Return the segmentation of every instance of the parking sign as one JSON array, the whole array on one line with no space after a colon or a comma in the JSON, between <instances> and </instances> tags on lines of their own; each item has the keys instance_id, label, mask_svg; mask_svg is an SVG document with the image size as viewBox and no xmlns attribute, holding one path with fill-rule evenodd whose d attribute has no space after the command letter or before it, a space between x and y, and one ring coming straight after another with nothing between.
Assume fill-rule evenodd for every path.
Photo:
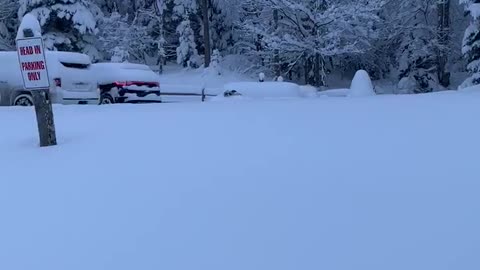
<instances>
[{"instance_id":1,"label":"parking sign","mask_svg":"<svg viewBox=\"0 0 480 270\"><path fill-rule=\"evenodd\" d=\"M35 37L33 38L19 39L16 41L17 47L17 52L25 90L48 89L50 86L43 43L42 38L40 37Z\"/></svg>"}]
</instances>

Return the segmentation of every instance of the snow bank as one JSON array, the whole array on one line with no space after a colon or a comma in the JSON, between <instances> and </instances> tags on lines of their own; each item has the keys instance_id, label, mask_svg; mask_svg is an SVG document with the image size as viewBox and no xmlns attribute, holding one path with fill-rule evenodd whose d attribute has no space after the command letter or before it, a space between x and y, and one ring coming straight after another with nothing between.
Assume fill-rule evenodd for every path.
<instances>
[{"instance_id":1,"label":"snow bank","mask_svg":"<svg viewBox=\"0 0 480 270\"><path fill-rule=\"evenodd\" d=\"M87 106L54 106L59 146L46 149L39 149L33 108L0 108L0 217L0 270L153 270L164 269L187 270L284 270L317 269L356 270L480 270L480 196L479 143L480 129L475 116L480 114L480 93L458 93L450 95L388 96L372 99L308 99L186 104Z\"/></svg>"},{"instance_id":2,"label":"snow bank","mask_svg":"<svg viewBox=\"0 0 480 270\"><path fill-rule=\"evenodd\" d=\"M363 70L358 70L360 71L357 71L353 79L351 84L349 96L355 97L364 96L370 96L375 95L375 93L373 85L371 80L367 72Z\"/></svg>"},{"instance_id":3,"label":"snow bank","mask_svg":"<svg viewBox=\"0 0 480 270\"><path fill-rule=\"evenodd\" d=\"M283 82L237 82L235 83L229 83L224 86L224 90L227 91L235 90L243 96L254 98L281 98L296 97L300 97L300 89L298 85L293 83Z\"/></svg>"}]
</instances>

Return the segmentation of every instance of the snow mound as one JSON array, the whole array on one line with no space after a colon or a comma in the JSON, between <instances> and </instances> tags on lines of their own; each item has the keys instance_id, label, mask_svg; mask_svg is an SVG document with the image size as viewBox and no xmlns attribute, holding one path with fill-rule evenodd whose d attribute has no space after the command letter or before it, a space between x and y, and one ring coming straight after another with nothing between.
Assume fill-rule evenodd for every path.
<instances>
[{"instance_id":1,"label":"snow mound","mask_svg":"<svg viewBox=\"0 0 480 270\"><path fill-rule=\"evenodd\" d=\"M237 82L235 83L229 83L224 86L224 90L227 91L235 90L243 96L255 98L277 98L296 97L300 97L300 89L299 85L293 83L283 82Z\"/></svg>"},{"instance_id":2,"label":"snow mound","mask_svg":"<svg viewBox=\"0 0 480 270\"><path fill-rule=\"evenodd\" d=\"M375 90L374 92L373 84L368 74L365 70L361 70L357 71L352 81L350 89L350 96L356 97L365 96L370 96L375 95Z\"/></svg>"},{"instance_id":3,"label":"snow mound","mask_svg":"<svg viewBox=\"0 0 480 270\"><path fill-rule=\"evenodd\" d=\"M16 39L21 39L25 38L23 31L25 29L30 29L33 31L34 37L41 37L41 29L40 24L36 17L28 12L23 18L18 30L17 34Z\"/></svg>"}]
</instances>

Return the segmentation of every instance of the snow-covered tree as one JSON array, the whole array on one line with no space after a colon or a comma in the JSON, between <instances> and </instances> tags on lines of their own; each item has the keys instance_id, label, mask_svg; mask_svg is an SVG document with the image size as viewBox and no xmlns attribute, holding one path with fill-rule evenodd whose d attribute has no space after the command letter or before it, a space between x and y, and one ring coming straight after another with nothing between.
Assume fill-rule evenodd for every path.
<instances>
[{"instance_id":1,"label":"snow-covered tree","mask_svg":"<svg viewBox=\"0 0 480 270\"><path fill-rule=\"evenodd\" d=\"M185 21L185 15L189 15L193 13L197 10L197 5L196 0L174 0L174 6L173 10L174 16L175 16L180 19L184 19Z\"/></svg>"},{"instance_id":2,"label":"snow-covered tree","mask_svg":"<svg viewBox=\"0 0 480 270\"><path fill-rule=\"evenodd\" d=\"M243 30L243 37L250 40L250 44L257 43L250 52L261 57L263 64L272 69L279 65L283 73L287 74L294 69L302 68L306 82L320 86L325 84L327 58L349 54L353 55L363 53L371 47L371 42L375 37L374 25L378 18L377 13L383 1L367 0L329 2L324 0L320 1L306 0L250 0L244 2L243 7L246 15L240 26Z\"/></svg>"},{"instance_id":3,"label":"snow-covered tree","mask_svg":"<svg viewBox=\"0 0 480 270\"><path fill-rule=\"evenodd\" d=\"M98 38L101 45L102 51L105 55L107 59L115 59L115 61L121 61L130 60L134 62L144 62L146 61L145 57L154 42L152 38L149 34L148 27L143 25L136 17L130 20L128 15L122 15L115 11L112 14L101 19L99 23L99 29Z\"/></svg>"},{"instance_id":4,"label":"snow-covered tree","mask_svg":"<svg viewBox=\"0 0 480 270\"><path fill-rule=\"evenodd\" d=\"M197 9L197 5L196 0L174 0L173 16L179 23L176 29L176 32L178 36L178 46L176 49L176 55L177 63L181 64L185 67L198 67L199 63L197 47L195 40L195 33L192 28L191 18L195 13Z\"/></svg>"},{"instance_id":5,"label":"snow-covered tree","mask_svg":"<svg viewBox=\"0 0 480 270\"><path fill-rule=\"evenodd\" d=\"M236 25L239 20L242 13L240 11L242 6L243 0L211 0L209 15L211 32L210 30L212 51L217 50L222 53L227 54L235 53L235 44L239 41L239 37Z\"/></svg>"},{"instance_id":6,"label":"snow-covered tree","mask_svg":"<svg viewBox=\"0 0 480 270\"><path fill-rule=\"evenodd\" d=\"M128 59L129 52L131 45L131 38L132 30L129 22L128 21L128 16L123 16L115 11L109 16L107 16L101 19L99 23L99 29L98 38L102 48L102 52L105 54L104 58L110 59L115 62L122 62Z\"/></svg>"},{"instance_id":7,"label":"snow-covered tree","mask_svg":"<svg viewBox=\"0 0 480 270\"><path fill-rule=\"evenodd\" d=\"M12 50L15 48L14 39L16 32L18 21L16 15L18 8L18 1L14 0L0 0L0 50Z\"/></svg>"},{"instance_id":8,"label":"snow-covered tree","mask_svg":"<svg viewBox=\"0 0 480 270\"><path fill-rule=\"evenodd\" d=\"M460 87L463 88L474 85L480 84L480 0L460 0L460 3L465 5L465 10L467 14L471 16L471 23L467 28L464 35L462 52L464 55L468 63L467 69L470 73L470 77L465 80L465 81Z\"/></svg>"},{"instance_id":9,"label":"snow-covered tree","mask_svg":"<svg viewBox=\"0 0 480 270\"><path fill-rule=\"evenodd\" d=\"M193 30L192 30L188 16L185 16L183 20L177 28L177 32L179 36L179 45L176 50L177 54L177 63L181 64L185 67L193 67L195 68L199 66L198 59L198 53L196 47L195 39Z\"/></svg>"},{"instance_id":10,"label":"snow-covered tree","mask_svg":"<svg viewBox=\"0 0 480 270\"><path fill-rule=\"evenodd\" d=\"M46 48L53 50L83 51L88 53L94 57L98 57L93 44L95 40L94 36L97 31L97 18L101 11L97 7L91 0L20 0L20 5L18 13L18 17L23 17L26 13L30 13L37 17L42 27Z\"/></svg>"},{"instance_id":11,"label":"snow-covered tree","mask_svg":"<svg viewBox=\"0 0 480 270\"><path fill-rule=\"evenodd\" d=\"M392 63L394 69L398 69L398 76L400 93L421 93L434 91L440 88L439 76L438 54L441 48L438 37L436 10L436 6L437 0L413 0L407 1L390 2L389 11L392 15L385 21L388 28L388 39L390 42L386 44L395 51L395 63Z\"/></svg>"}]
</instances>

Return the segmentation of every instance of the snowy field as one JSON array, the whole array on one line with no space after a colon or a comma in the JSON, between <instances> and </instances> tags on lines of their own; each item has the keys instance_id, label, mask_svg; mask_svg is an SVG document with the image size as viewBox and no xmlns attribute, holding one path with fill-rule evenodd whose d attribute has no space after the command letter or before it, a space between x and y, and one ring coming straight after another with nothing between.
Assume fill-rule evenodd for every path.
<instances>
[{"instance_id":1,"label":"snowy field","mask_svg":"<svg viewBox=\"0 0 480 270\"><path fill-rule=\"evenodd\" d=\"M304 99L274 101L238 100L219 102L142 105L84 106L55 106L55 113L59 145L48 149L39 149L33 108L0 107L0 218L0 269L11 270L312 270L480 270L480 127L477 119L480 114L480 94L444 92L432 95Z\"/></svg>"}]
</instances>

